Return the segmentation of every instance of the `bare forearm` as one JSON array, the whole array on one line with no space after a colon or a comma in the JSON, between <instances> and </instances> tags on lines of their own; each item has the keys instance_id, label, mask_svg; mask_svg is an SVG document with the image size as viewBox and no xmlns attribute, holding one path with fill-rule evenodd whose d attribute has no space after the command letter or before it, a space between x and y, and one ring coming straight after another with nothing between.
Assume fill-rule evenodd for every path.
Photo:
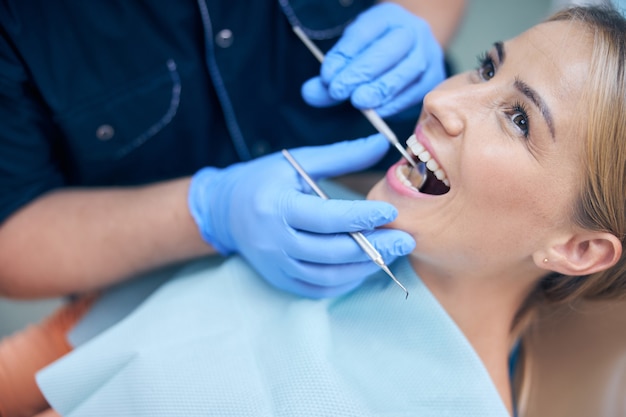
<instances>
[{"instance_id":1,"label":"bare forearm","mask_svg":"<svg viewBox=\"0 0 626 417\"><path fill-rule=\"evenodd\" d=\"M0 228L0 293L6 296L23 298L55 296L100 288L120 281L140 272L173 262L209 253L213 250L203 242L187 209L188 178L145 187L91 190L63 190L53 192L38 199L9 218Z\"/></svg>"},{"instance_id":2,"label":"bare forearm","mask_svg":"<svg viewBox=\"0 0 626 417\"><path fill-rule=\"evenodd\" d=\"M436 1L428 0L394 0L392 1L400 5L429 22L431 29L435 37L443 48L447 47L456 33L465 12L466 0L440 0Z\"/></svg>"}]
</instances>

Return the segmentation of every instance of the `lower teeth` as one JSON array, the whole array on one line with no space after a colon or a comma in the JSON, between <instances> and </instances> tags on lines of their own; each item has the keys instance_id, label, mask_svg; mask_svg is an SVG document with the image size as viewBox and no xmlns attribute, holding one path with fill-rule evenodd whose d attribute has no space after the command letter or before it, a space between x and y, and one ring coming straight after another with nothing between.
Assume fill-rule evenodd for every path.
<instances>
[{"instance_id":1,"label":"lower teeth","mask_svg":"<svg viewBox=\"0 0 626 417\"><path fill-rule=\"evenodd\" d=\"M404 185L417 191L419 191L419 187L423 185L425 179L425 175L421 175L420 173L415 171L413 167L405 165L401 165L396 168L396 176L402 183ZM418 183L418 186L414 185Z\"/></svg>"}]
</instances>

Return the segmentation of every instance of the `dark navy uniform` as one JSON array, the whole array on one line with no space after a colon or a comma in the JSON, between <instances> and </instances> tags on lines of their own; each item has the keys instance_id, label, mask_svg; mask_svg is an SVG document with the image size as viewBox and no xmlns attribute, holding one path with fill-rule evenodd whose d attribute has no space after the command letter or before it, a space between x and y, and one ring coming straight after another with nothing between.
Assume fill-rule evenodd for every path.
<instances>
[{"instance_id":1,"label":"dark navy uniform","mask_svg":"<svg viewBox=\"0 0 626 417\"><path fill-rule=\"evenodd\" d=\"M0 0L0 221L46 191L63 186L108 186L140 184L189 175L205 165L221 167L288 147L323 144L370 135L374 130L362 115L348 104L318 110L307 105L299 95L303 81L319 73L319 64L292 31L291 24L300 24L323 51L330 49L351 20L374 2L355 0L197 0ZM415 121L392 125L399 137L408 137Z\"/></svg>"}]
</instances>

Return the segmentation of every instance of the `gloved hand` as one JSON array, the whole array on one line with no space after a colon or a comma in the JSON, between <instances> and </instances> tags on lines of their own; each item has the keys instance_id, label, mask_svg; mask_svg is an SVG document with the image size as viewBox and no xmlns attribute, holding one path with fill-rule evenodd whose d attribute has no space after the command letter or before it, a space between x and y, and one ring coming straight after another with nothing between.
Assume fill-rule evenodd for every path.
<instances>
[{"instance_id":1,"label":"gloved hand","mask_svg":"<svg viewBox=\"0 0 626 417\"><path fill-rule=\"evenodd\" d=\"M308 297L317 298L341 295L355 288L369 275L378 270L378 266L374 264L346 232L371 230L392 221L397 215L396 209L386 202L359 200L325 200L315 195L281 153L279 152L248 162L235 164L225 169L203 168L192 177L188 198L190 211L204 239L223 254L238 252L271 284L283 290ZM363 169L377 162L388 149L388 142L379 134L368 138L325 146L298 148L290 152L313 179L335 176ZM382 229L364 233L389 264L397 257L410 253L415 245L413 238L405 232L392 229Z\"/></svg>"},{"instance_id":2,"label":"gloved hand","mask_svg":"<svg viewBox=\"0 0 626 417\"><path fill-rule=\"evenodd\" d=\"M346 29L342 37L326 55L321 67L321 76L312 78L303 84L301 93L307 103L316 107L324 107L337 104L349 98L354 106L359 109L374 109L382 117L390 116L420 103L426 93L444 79L445 73L442 49L434 37L427 22L394 3L382 3L372 7L358 16Z\"/></svg>"}]
</instances>

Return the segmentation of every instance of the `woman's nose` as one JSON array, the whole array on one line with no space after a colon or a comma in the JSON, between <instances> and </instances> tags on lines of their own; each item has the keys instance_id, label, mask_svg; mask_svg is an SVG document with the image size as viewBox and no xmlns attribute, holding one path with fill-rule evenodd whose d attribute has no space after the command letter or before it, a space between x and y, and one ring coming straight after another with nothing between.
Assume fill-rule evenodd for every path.
<instances>
[{"instance_id":1,"label":"woman's nose","mask_svg":"<svg viewBox=\"0 0 626 417\"><path fill-rule=\"evenodd\" d=\"M465 128L469 111L476 106L476 96L472 100L472 95L468 88L460 87L451 87L435 89L426 95L423 102L423 111L437 120L445 131L448 136L455 137L461 135Z\"/></svg>"}]
</instances>

